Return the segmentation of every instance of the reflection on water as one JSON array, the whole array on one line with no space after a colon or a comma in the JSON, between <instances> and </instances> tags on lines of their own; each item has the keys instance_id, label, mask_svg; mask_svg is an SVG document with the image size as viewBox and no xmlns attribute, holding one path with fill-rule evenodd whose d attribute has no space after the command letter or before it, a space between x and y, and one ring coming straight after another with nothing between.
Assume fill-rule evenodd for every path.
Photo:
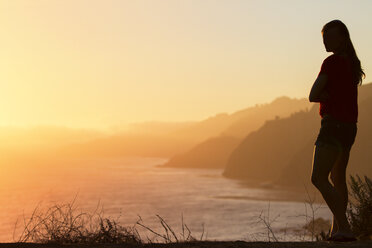
<instances>
[{"instance_id":1,"label":"reflection on water","mask_svg":"<svg viewBox=\"0 0 372 248\"><path fill-rule=\"evenodd\" d=\"M211 240L265 240L257 233L266 232L265 226L259 222L258 217L262 211L266 216L270 204L269 214L271 218L277 217L272 226L274 231L286 227L299 227L305 223L305 206L304 202L286 201L277 201L277 196L285 193L269 189L241 187L237 181L221 177L222 169L189 169L159 168L155 166L168 160L163 158L149 158L131 157L133 158L66 159L50 164L49 169L28 170L22 173L9 175L8 180L2 181L0 191L0 242L13 242L12 236L15 222L17 218L23 219L22 214L29 215L39 202L43 207L55 203L66 203L71 202L77 193L77 198L74 204L84 211L91 212L97 207L98 201L103 206L105 215L115 217L120 215L119 222L124 225L134 225L140 215L145 225L163 233L163 229L155 214L159 214L179 234L181 227L181 215L195 237L200 237L204 226L204 238ZM330 211L325 206L316 211L316 216L330 219ZM145 234L150 238L155 237L138 225L139 232ZM295 239L287 233L286 240Z\"/></svg>"}]
</instances>

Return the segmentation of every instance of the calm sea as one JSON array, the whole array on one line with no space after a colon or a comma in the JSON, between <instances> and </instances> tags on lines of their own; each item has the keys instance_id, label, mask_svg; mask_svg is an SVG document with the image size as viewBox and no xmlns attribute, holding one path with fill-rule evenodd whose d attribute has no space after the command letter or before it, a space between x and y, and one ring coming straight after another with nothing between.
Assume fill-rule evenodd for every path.
<instances>
[{"instance_id":1,"label":"calm sea","mask_svg":"<svg viewBox=\"0 0 372 248\"><path fill-rule=\"evenodd\" d=\"M293 231L306 223L306 215L311 216L309 205L302 202L269 200L282 193L271 189L264 189L243 187L238 181L221 177L222 169L194 169L160 168L155 166L166 162L168 158L158 158L129 157L119 158L66 159L50 164L49 169L28 169L8 176L3 173L3 178L8 178L0 183L0 242L15 242L23 226L23 220L28 217L38 204L40 209L57 203L61 204L71 202L75 199L74 206L84 212L91 212L99 206L104 210L104 216L116 218L121 225L128 226L134 226L140 215L143 224L160 233L165 233L156 214L161 216L176 233L181 233L182 221L190 228L193 237L200 238L204 230L203 239L212 240L240 240L251 241L268 239L267 229L263 219L271 223L272 229L277 238L281 240L301 240L301 235ZM316 217L331 219L331 214L328 208L323 205L315 212ZM137 229L143 238L148 237L155 241L163 241L142 227L137 225ZM13 240L13 233L15 229L15 240ZM18 218L17 228L14 226Z\"/></svg>"}]
</instances>

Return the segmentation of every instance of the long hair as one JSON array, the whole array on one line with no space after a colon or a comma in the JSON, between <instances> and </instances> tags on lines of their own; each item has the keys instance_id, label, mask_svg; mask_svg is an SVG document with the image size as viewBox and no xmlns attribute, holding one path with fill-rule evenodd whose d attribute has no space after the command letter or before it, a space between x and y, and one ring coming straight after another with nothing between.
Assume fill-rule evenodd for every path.
<instances>
[{"instance_id":1,"label":"long hair","mask_svg":"<svg viewBox=\"0 0 372 248\"><path fill-rule=\"evenodd\" d=\"M324 25L321 32L322 34L332 28L337 27L337 28L340 33L345 39L346 44L345 45L345 51L351 60L352 65L352 69L353 81L359 85L363 84L362 83L362 79L365 78L365 74L361 66L361 63L357 56L356 52L352 43L349 32L345 24L339 20L332 20Z\"/></svg>"}]
</instances>

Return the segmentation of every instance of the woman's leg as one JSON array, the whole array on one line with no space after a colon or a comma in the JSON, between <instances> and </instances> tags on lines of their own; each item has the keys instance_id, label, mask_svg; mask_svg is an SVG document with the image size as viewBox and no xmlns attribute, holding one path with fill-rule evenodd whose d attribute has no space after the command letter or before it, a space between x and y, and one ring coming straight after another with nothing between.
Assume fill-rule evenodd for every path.
<instances>
[{"instance_id":1,"label":"woman's leg","mask_svg":"<svg viewBox=\"0 0 372 248\"><path fill-rule=\"evenodd\" d=\"M346 215L344 209L344 201L341 196L337 191L334 186L332 186L328 179L329 175L341 152L337 147L331 144L323 143L322 142L314 147L313 162L312 173L311 180L314 186L318 188L327 204L334 215L338 225L338 231L349 233L351 232L349 224L347 220Z\"/></svg>"},{"instance_id":2,"label":"woman's leg","mask_svg":"<svg viewBox=\"0 0 372 248\"><path fill-rule=\"evenodd\" d=\"M331 171L330 177L335 189L339 194L343 200L343 211L346 212L348 201L348 191L346 181L346 170L349 159L350 151L350 149L344 149L338 158ZM338 231L338 227L337 222L335 216L333 216L332 227L331 232L332 234L337 232Z\"/></svg>"}]
</instances>

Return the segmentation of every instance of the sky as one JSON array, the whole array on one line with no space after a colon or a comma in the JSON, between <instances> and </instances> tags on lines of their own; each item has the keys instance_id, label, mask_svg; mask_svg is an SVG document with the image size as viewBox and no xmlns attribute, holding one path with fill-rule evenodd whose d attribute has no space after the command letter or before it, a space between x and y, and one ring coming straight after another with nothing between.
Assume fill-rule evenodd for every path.
<instances>
[{"instance_id":1,"label":"sky","mask_svg":"<svg viewBox=\"0 0 372 248\"><path fill-rule=\"evenodd\" d=\"M372 67L372 35L370 25L372 21L372 1L314 0L310 1L294 0L137 0L0 0L0 126L61 125L72 127L104 128L136 122L153 121L198 121L220 113L230 113L259 104L267 103L282 95L294 98L307 97L324 59L331 54L326 52L322 41L321 30L324 24L334 19L340 19L347 25L355 48L367 76L363 83L372 81L369 73Z\"/></svg>"}]
</instances>

